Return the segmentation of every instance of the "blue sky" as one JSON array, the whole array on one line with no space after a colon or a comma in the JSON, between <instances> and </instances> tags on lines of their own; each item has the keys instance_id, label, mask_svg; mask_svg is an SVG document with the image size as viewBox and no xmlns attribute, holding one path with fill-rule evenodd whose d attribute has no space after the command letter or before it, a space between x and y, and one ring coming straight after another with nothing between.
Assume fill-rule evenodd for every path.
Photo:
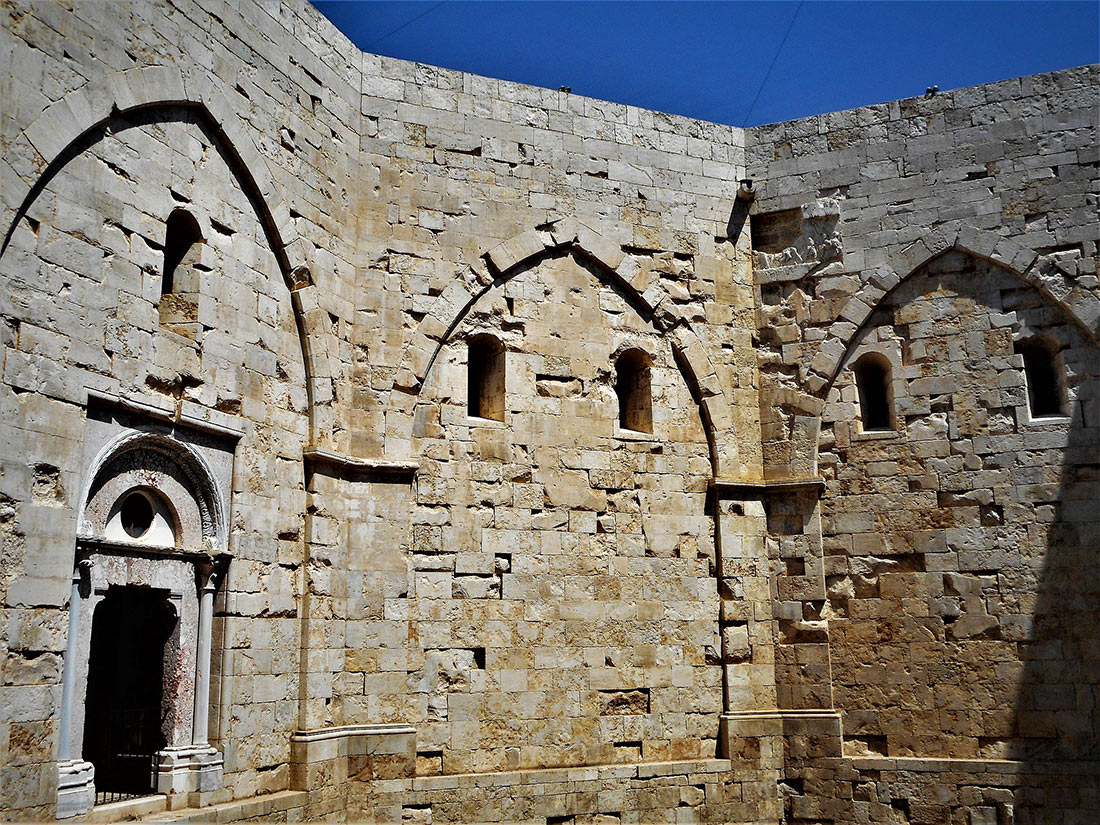
<instances>
[{"instance_id":1,"label":"blue sky","mask_svg":"<svg viewBox=\"0 0 1100 825\"><path fill-rule=\"evenodd\" d=\"M314 4L363 50L551 88L570 86L575 93L723 123L752 126L922 94L933 83L944 90L1100 61L1100 2L1034 2L907 0L841 0L694 2L511 0L341 0Z\"/></svg>"}]
</instances>

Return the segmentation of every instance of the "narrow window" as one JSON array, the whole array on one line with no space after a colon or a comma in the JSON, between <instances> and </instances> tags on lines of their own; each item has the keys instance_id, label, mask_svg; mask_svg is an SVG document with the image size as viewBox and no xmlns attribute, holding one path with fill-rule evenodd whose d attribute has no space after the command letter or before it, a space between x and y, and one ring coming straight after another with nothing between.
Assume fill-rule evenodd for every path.
<instances>
[{"instance_id":1,"label":"narrow window","mask_svg":"<svg viewBox=\"0 0 1100 825\"><path fill-rule=\"evenodd\" d=\"M652 397L649 359L642 351L631 349L620 355L616 363L616 378L615 389L619 404L619 423L621 428L641 432L652 433Z\"/></svg>"},{"instance_id":2,"label":"narrow window","mask_svg":"<svg viewBox=\"0 0 1100 825\"><path fill-rule=\"evenodd\" d=\"M166 224L166 230L161 292L158 308L160 324L178 333L194 337L197 333L198 311L198 298L200 291L199 274L192 264L197 263L203 241L198 224L194 217L184 210L178 209L172 212Z\"/></svg>"},{"instance_id":3,"label":"narrow window","mask_svg":"<svg viewBox=\"0 0 1100 825\"><path fill-rule=\"evenodd\" d=\"M863 431L888 431L893 429L893 408L890 381L890 364L883 356L876 354L868 354L861 357L856 363L854 368L859 400Z\"/></svg>"},{"instance_id":4,"label":"narrow window","mask_svg":"<svg viewBox=\"0 0 1100 825\"><path fill-rule=\"evenodd\" d=\"M184 210L178 209L171 212L166 225L166 237L164 251L164 265L162 279L162 294L170 294L179 291L175 282L177 268L188 259L193 251L197 253L196 245L203 242L198 224L194 217ZM181 291L192 291L185 288Z\"/></svg>"},{"instance_id":5,"label":"narrow window","mask_svg":"<svg viewBox=\"0 0 1100 825\"><path fill-rule=\"evenodd\" d=\"M1025 380L1027 389L1030 414L1032 418L1061 416L1066 414L1066 396L1063 379L1055 344L1044 337L1034 337L1014 343L1015 352L1023 356Z\"/></svg>"},{"instance_id":6,"label":"narrow window","mask_svg":"<svg viewBox=\"0 0 1100 825\"><path fill-rule=\"evenodd\" d=\"M505 360L503 345L492 335L482 334L471 338L468 344L468 415L472 417L504 421L505 392Z\"/></svg>"}]
</instances>

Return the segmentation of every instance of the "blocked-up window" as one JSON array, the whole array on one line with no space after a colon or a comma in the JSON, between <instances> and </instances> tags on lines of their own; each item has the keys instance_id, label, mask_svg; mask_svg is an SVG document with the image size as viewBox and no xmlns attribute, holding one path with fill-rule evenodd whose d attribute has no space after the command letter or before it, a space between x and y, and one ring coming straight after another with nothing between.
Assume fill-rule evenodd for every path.
<instances>
[{"instance_id":1,"label":"blocked-up window","mask_svg":"<svg viewBox=\"0 0 1100 825\"><path fill-rule=\"evenodd\" d=\"M1044 336L1037 336L1028 339L1017 341L1014 346L1015 352L1023 356L1025 379L1027 389L1030 414L1032 418L1062 416L1066 414L1067 402L1063 372L1056 343Z\"/></svg>"},{"instance_id":2,"label":"blocked-up window","mask_svg":"<svg viewBox=\"0 0 1100 825\"><path fill-rule=\"evenodd\" d=\"M631 349L620 355L616 363L616 375L615 388L619 404L619 423L621 428L640 432L653 433L651 371L648 357L643 351Z\"/></svg>"},{"instance_id":3,"label":"blocked-up window","mask_svg":"<svg viewBox=\"0 0 1100 825\"><path fill-rule=\"evenodd\" d=\"M854 367L863 431L888 431L894 429L893 400L891 386L891 369L889 361L883 356L877 353L869 353L859 358Z\"/></svg>"},{"instance_id":4,"label":"blocked-up window","mask_svg":"<svg viewBox=\"0 0 1100 825\"><path fill-rule=\"evenodd\" d=\"M505 355L503 345L493 335L481 334L470 339L468 345L468 415L472 417L503 421L505 405Z\"/></svg>"},{"instance_id":5,"label":"blocked-up window","mask_svg":"<svg viewBox=\"0 0 1100 825\"><path fill-rule=\"evenodd\" d=\"M185 210L175 209L169 217L166 226L161 293L158 307L161 324L186 334L188 324L197 323L198 303L197 297L200 291L199 274L192 265L198 261L203 241L198 223L194 217Z\"/></svg>"},{"instance_id":6,"label":"blocked-up window","mask_svg":"<svg viewBox=\"0 0 1100 825\"><path fill-rule=\"evenodd\" d=\"M789 246L794 246L802 232L801 207L791 209L750 215L750 224L752 247L754 251L777 254Z\"/></svg>"}]
</instances>

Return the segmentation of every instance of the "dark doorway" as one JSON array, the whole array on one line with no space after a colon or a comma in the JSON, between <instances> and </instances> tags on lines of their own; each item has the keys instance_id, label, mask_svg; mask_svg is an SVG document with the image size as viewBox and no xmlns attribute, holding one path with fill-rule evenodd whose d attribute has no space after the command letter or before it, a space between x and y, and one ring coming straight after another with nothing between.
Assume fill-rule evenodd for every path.
<instances>
[{"instance_id":1,"label":"dark doorway","mask_svg":"<svg viewBox=\"0 0 1100 825\"><path fill-rule=\"evenodd\" d=\"M92 626L83 749L84 758L94 764L97 802L111 801L126 796L153 793L154 755L166 745L163 729L163 686L166 644L177 624L175 612L168 602L166 591L134 587L112 587L95 610Z\"/></svg>"}]
</instances>

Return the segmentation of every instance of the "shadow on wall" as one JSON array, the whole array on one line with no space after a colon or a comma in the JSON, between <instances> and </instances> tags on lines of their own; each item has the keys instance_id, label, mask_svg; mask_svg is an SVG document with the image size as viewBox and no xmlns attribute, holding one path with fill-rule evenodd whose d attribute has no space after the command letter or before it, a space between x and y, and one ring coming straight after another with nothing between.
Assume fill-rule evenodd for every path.
<instances>
[{"instance_id":1,"label":"shadow on wall","mask_svg":"<svg viewBox=\"0 0 1100 825\"><path fill-rule=\"evenodd\" d=\"M844 713L845 753L863 755L1009 759L1093 758L1097 757L1097 691L1100 684L1100 648L1097 643L1100 578L1094 575L1100 524L1100 461L1097 456L1098 352L1087 331L1006 269L961 253L949 253L929 262L884 298L854 341L830 394L823 417L819 458L828 485L821 507L835 706ZM1057 417L1030 403L1021 345L1038 336L1057 341L1068 390ZM866 389L856 379L856 366L870 355L889 363L882 390L894 415L867 423Z\"/></svg>"},{"instance_id":2,"label":"shadow on wall","mask_svg":"<svg viewBox=\"0 0 1100 825\"><path fill-rule=\"evenodd\" d=\"M1086 355L1078 365L1088 371L1077 384L1076 399L1068 411L1071 418L1061 475L1057 484L1035 484L1036 510L1047 514L1050 522L1034 524L1039 546L1046 550L1038 580L1037 595L1027 640L1019 645L1023 668L1014 712L1016 737L1008 757L1029 760L1065 759L1100 760L1100 543L1100 349L1095 345L1085 344Z\"/></svg>"}]
</instances>

